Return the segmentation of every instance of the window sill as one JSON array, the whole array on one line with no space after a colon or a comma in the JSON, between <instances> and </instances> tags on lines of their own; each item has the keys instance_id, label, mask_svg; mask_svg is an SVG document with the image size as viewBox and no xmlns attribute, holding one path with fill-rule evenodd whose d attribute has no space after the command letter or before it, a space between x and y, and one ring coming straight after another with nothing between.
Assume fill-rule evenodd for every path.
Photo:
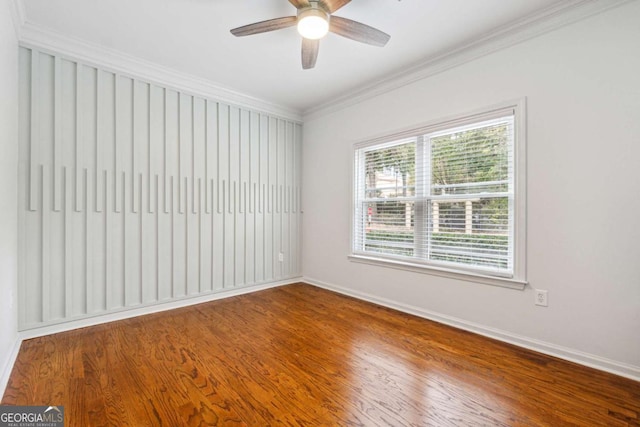
<instances>
[{"instance_id":1,"label":"window sill","mask_svg":"<svg viewBox=\"0 0 640 427\"><path fill-rule=\"evenodd\" d=\"M401 261L391 260L351 254L348 257L350 261L354 262L404 270L454 279L495 286L518 290L524 290L527 284L526 281L509 278L505 278L493 276L489 276L471 272L466 272L447 269L433 266L429 266Z\"/></svg>"}]
</instances>

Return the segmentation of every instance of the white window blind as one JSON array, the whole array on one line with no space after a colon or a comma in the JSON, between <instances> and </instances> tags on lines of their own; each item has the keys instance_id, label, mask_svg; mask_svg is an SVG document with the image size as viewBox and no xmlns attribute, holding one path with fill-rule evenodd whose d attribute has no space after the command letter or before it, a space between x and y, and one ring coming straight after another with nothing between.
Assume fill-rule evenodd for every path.
<instances>
[{"instance_id":1,"label":"white window blind","mask_svg":"<svg viewBox=\"0 0 640 427\"><path fill-rule=\"evenodd\" d=\"M382 259L405 260L413 265L420 264L510 278L514 276L515 198L515 110L511 108L422 129L407 137L357 146L355 152L353 254Z\"/></svg>"}]
</instances>

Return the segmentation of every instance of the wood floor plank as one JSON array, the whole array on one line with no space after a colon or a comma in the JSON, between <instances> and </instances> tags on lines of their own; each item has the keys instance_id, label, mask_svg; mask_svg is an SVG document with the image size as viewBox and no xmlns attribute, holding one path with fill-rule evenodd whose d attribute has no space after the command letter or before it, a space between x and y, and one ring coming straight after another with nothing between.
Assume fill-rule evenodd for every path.
<instances>
[{"instance_id":1,"label":"wood floor plank","mask_svg":"<svg viewBox=\"0 0 640 427\"><path fill-rule=\"evenodd\" d=\"M198 305L24 341L1 404L20 405L65 405L66 426L321 426L449 426L472 425L501 426L640 426L640 383L534 352L304 284L296 284Z\"/></svg>"}]
</instances>

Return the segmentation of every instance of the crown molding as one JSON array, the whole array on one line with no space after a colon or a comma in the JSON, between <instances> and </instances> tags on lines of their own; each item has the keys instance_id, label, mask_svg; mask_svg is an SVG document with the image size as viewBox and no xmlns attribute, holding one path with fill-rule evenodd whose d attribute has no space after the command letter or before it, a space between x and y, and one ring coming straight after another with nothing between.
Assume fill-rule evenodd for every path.
<instances>
[{"instance_id":1,"label":"crown molding","mask_svg":"<svg viewBox=\"0 0 640 427\"><path fill-rule=\"evenodd\" d=\"M314 119L332 113L445 71L474 60L592 16L634 0L564 0L526 17L496 29L480 37L436 54L402 71L393 73L347 92L338 98L303 111L303 120Z\"/></svg>"},{"instance_id":2,"label":"crown molding","mask_svg":"<svg viewBox=\"0 0 640 427\"><path fill-rule=\"evenodd\" d=\"M301 123L302 119L301 112L293 109L245 94L226 87L220 84L147 61L121 52L79 39L70 37L23 20L18 37L21 46L27 47L58 54L83 63L134 77L177 90L181 92L210 98L222 102L238 106ZM21 0L13 0L14 4L21 4Z\"/></svg>"},{"instance_id":3,"label":"crown molding","mask_svg":"<svg viewBox=\"0 0 640 427\"><path fill-rule=\"evenodd\" d=\"M563 0L547 8L497 29L471 41L436 54L402 71L390 74L347 92L340 97L303 111L294 109L241 93L218 83L169 68L124 53L40 27L28 21L25 14L23 0L11 0L13 23L21 45L62 54L82 62L139 78L184 92L200 95L301 123L348 107L479 58L616 7L635 0Z\"/></svg>"}]
</instances>

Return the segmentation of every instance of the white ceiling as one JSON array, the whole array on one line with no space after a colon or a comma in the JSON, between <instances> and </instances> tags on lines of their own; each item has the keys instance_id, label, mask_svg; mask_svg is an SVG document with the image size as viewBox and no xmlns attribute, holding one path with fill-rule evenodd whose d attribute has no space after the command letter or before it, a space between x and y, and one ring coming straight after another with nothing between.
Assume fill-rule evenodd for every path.
<instances>
[{"instance_id":1,"label":"white ceiling","mask_svg":"<svg viewBox=\"0 0 640 427\"><path fill-rule=\"evenodd\" d=\"M365 23L392 35L385 48L372 47L331 34L321 41L316 69L302 71L300 59L300 37L294 27L270 33L237 38L228 33L230 29L257 21L295 14L295 8L285 0L23 0L25 19L30 24L58 32L64 35L115 50L185 73L209 80L217 85L303 112L338 97L471 42L541 11L571 1L562 0L354 0L335 14Z\"/></svg>"}]
</instances>

